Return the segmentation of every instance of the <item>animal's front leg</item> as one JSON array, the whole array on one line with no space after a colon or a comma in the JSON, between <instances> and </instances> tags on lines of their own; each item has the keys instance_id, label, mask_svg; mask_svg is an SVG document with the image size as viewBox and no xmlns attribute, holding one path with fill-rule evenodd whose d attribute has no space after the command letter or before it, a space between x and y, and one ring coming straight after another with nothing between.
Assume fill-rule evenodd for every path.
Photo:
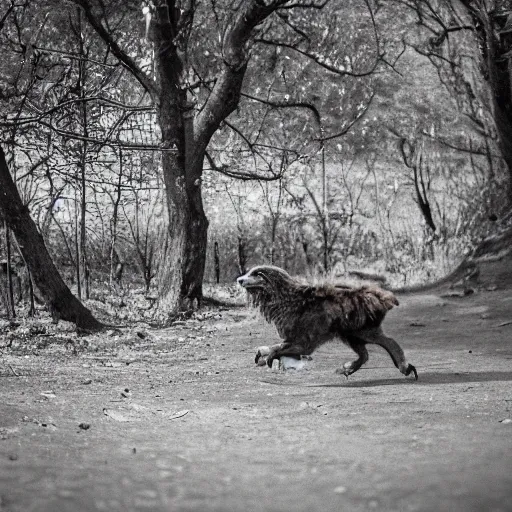
<instances>
[{"instance_id":1,"label":"animal's front leg","mask_svg":"<svg viewBox=\"0 0 512 512\"><path fill-rule=\"evenodd\" d=\"M256 354L255 359L255 363L263 367L267 362L269 357L276 358L273 355L281 349L290 344L283 341L283 343L277 344L270 347L264 346L259 347Z\"/></svg>"},{"instance_id":2,"label":"animal's front leg","mask_svg":"<svg viewBox=\"0 0 512 512\"><path fill-rule=\"evenodd\" d=\"M280 357L285 356L300 358L300 357L304 352L304 347L286 341L275 345L271 347L266 361L268 366L272 368L273 361L276 359L280 359ZM259 350L256 359L257 364L261 356L260 351Z\"/></svg>"},{"instance_id":3,"label":"animal's front leg","mask_svg":"<svg viewBox=\"0 0 512 512\"><path fill-rule=\"evenodd\" d=\"M271 351L267 359L267 364L271 369L274 360L279 359L284 356L300 359L302 354L305 354L305 350L303 346L299 345L289 342L285 342L281 344L272 347Z\"/></svg>"},{"instance_id":4,"label":"animal's front leg","mask_svg":"<svg viewBox=\"0 0 512 512\"><path fill-rule=\"evenodd\" d=\"M364 344L364 342L362 342L356 338L348 338L347 340L350 346L356 353L360 357L356 360L344 363L343 369L336 370L336 373L341 373L347 377L352 374L359 370L362 365L367 362L368 358L368 353Z\"/></svg>"}]
</instances>

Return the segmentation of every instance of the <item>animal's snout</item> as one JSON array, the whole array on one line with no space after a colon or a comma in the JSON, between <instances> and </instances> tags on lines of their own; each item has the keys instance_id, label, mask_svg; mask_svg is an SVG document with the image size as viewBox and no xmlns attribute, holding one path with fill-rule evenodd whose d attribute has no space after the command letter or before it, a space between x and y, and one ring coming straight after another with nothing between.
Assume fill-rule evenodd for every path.
<instances>
[{"instance_id":1,"label":"animal's snout","mask_svg":"<svg viewBox=\"0 0 512 512\"><path fill-rule=\"evenodd\" d=\"M241 276L237 278L237 283L243 286L246 280L246 276L244 275L245 276Z\"/></svg>"}]
</instances>

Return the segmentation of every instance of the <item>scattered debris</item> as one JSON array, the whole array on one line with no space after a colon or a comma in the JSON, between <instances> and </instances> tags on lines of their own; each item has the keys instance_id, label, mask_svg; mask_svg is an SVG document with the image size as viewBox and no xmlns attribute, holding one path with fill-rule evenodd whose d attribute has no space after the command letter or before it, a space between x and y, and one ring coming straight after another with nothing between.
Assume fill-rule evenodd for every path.
<instances>
[{"instance_id":1,"label":"scattered debris","mask_svg":"<svg viewBox=\"0 0 512 512\"><path fill-rule=\"evenodd\" d=\"M441 298L462 298L468 295L465 290L461 290L463 291L454 291L450 292L440 295Z\"/></svg>"},{"instance_id":2,"label":"scattered debris","mask_svg":"<svg viewBox=\"0 0 512 512\"><path fill-rule=\"evenodd\" d=\"M426 325L427 324L418 321L414 321L409 324L410 326L419 327L425 327Z\"/></svg>"},{"instance_id":3,"label":"scattered debris","mask_svg":"<svg viewBox=\"0 0 512 512\"><path fill-rule=\"evenodd\" d=\"M175 413L167 418L170 420L176 419L184 416L189 413L189 410L182 410Z\"/></svg>"},{"instance_id":4,"label":"scattered debris","mask_svg":"<svg viewBox=\"0 0 512 512\"><path fill-rule=\"evenodd\" d=\"M132 421L132 418L124 414L119 411L112 410L104 408L103 411L104 414L114 420L120 422L127 422Z\"/></svg>"}]
</instances>

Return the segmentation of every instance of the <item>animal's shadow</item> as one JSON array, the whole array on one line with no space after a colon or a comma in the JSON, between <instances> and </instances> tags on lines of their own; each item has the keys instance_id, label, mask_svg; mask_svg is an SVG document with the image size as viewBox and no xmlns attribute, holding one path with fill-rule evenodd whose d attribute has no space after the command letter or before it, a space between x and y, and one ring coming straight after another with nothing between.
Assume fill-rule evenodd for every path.
<instances>
[{"instance_id":1,"label":"animal's shadow","mask_svg":"<svg viewBox=\"0 0 512 512\"><path fill-rule=\"evenodd\" d=\"M486 371L482 372L465 372L443 373L419 373L419 377L418 382L409 378L394 378L370 380L361 381L353 380L348 380L337 383L315 384L310 384L309 387L347 387L356 388L373 387L393 385L422 385L445 384L469 383L499 381L512 381L512 371Z\"/></svg>"}]
</instances>

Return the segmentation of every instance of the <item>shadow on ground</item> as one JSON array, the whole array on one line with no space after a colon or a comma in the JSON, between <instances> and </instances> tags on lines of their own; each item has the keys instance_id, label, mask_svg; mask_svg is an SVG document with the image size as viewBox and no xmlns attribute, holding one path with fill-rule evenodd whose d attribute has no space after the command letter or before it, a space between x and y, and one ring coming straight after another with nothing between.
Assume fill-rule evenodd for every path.
<instances>
[{"instance_id":1,"label":"shadow on ground","mask_svg":"<svg viewBox=\"0 0 512 512\"><path fill-rule=\"evenodd\" d=\"M385 386L394 385L426 385L447 384L468 383L481 382L512 381L512 371L508 372L504 371L485 371L485 372L443 373L422 373L417 381L409 379L380 379L369 381L350 381L337 383L315 384L309 384L308 387L334 387L359 388Z\"/></svg>"}]
</instances>

